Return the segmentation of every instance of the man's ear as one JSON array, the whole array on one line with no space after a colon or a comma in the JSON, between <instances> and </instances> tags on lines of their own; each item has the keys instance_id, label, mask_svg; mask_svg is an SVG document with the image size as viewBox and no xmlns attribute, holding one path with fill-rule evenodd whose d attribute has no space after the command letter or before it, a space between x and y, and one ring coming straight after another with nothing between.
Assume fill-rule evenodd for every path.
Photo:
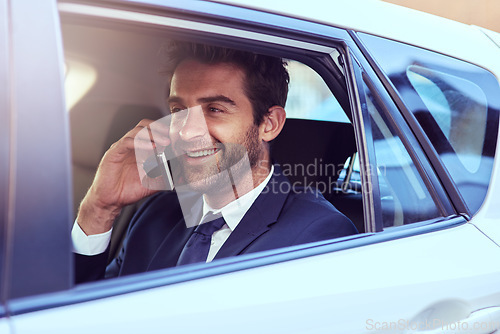
<instances>
[{"instance_id":1,"label":"man's ear","mask_svg":"<svg viewBox=\"0 0 500 334\"><path fill-rule=\"evenodd\" d=\"M266 142L270 142L278 136L282 129L284 125L286 118L286 113L283 107L278 106L274 106L268 109L269 113L265 116L263 121L260 127L261 138Z\"/></svg>"}]
</instances>

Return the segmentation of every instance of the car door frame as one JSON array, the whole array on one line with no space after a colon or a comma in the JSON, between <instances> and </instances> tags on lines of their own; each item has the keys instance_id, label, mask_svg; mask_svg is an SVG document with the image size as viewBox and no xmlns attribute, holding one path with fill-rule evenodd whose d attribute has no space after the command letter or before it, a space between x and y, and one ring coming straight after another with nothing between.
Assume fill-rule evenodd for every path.
<instances>
[{"instance_id":1,"label":"car door frame","mask_svg":"<svg viewBox=\"0 0 500 334\"><path fill-rule=\"evenodd\" d=\"M72 285L70 230L72 213L70 205L71 197L70 159L68 124L65 102L63 80L64 74L62 48L56 1L42 1L34 3L28 0L2 2L8 17L2 29L7 25L7 40L8 60L0 59L0 66L8 64L6 86L7 96L1 95L0 102L7 108L3 109L0 118L9 120L2 126L8 126L7 132L2 131L2 136L8 136L1 151L8 158L2 161L0 169L2 186L7 181L8 194L1 202L7 216L2 217L6 239L4 246L5 259L2 276L2 294L11 315L16 303L26 297L69 289Z\"/></svg>"},{"instance_id":2,"label":"car door frame","mask_svg":"<svg viewBox=\"0 0 500 334\"><path fill-rule=\"evenodd\" d=\"M9 206L9 191L10 151L11 135L10 130L11 118L9 102L10 93L9 84L10 71L9 70L9 63L11 55L9 51L9 24L8 5L7 1L3 0L0 3L0 86L5 88L0 91L0 246L0 318L6 317L6 311L5 305L7 300L6 291L5 263L5 259L7 247L6 238L6 229L9 218L8 210Z\"/></svg>"}]
</instances>

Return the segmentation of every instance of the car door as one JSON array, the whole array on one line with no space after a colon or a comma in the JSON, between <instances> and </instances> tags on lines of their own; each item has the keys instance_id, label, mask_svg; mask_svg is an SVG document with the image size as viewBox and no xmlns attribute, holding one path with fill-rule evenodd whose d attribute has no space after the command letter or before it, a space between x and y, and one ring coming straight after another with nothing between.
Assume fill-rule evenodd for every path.
<instances>
[{"instance_id":1,"label":"car door","mask_svg":"<svg viewBox=\"0 0 500 334\"><path fill-rule=\"evenodd\" d=\"M431 154L422 147L429 143L424 134L411 128L383 81L366 58L368 54L350 30L218 3L189 1L165 5L159 1L123 2L60 2L57 8L54 2L44 2L35 7L18 0L11 10L13 22L31 22L38 34L26 29L14 37L15 80L17 125L16 175L23 180L10 184L17 200L9 206L8 267L4 282L7 321L16 333L152 332L285 333L324 333L399 332L476 329L489 334L498 328L500 265L493 261L500 253L499 246L469 222L443 183L453 182L436 172ZM149 36L170 33L177 38L196 39L289 58L307 65L318 73L352 123L361 189L354 187L345 202L361 200L363 229L359 235L224 259L205 264L162 270L75 286L72 282L72 263L69 240L71 218L70 172L86 173L68 165L77 163L82 167L79 145L100 135L85 137L85 121L96 121L67 115L86 105L86 113L98 110L94 106L114 108L108 96L94 95L94 101L81 100L72 107L63 108L62 48L65 41L65 60L75 60L67 50L72 42L89 50L100 34L107 43L95 44L96 52L110 53L105 63L109 67L119 66L123 58L112 57L117 50L109 47L116 36L140 36L131 45L148 48ZM126 91L125 98L155 99L150 89L141 90L141 85L130 85ZM45 47L36 55L45 60L44 66L31 62L32 55L25 52L35 40ZM77 39L77 26L96 30L95 39ZM36 88L37 94L52 97L19 100ZM346 168L339 180L348 185L353 174ZM73 157L68 154L70 130L73 141ZM147 105L142 112L154 114L158 110ZM36 127L50 120L50 131ZM24 152L33 152L37 164L24 160L32 157ZM34 191L48 188L53 195L48 201L46 192ZM68 74L78 66L66 62ZM35 170L45 170L44 178L36 177ZM100 113L102 124L109 117ZM142 78L133 71L132 78ZM59 18L63 27L59 32Z\"/></svg>"}]
</instances>

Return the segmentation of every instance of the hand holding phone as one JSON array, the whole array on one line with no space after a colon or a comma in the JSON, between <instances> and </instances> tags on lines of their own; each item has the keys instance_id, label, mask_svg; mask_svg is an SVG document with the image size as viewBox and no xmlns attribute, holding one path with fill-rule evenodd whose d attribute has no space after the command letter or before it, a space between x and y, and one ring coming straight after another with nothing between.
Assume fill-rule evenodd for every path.
<instances>
[{"instance_id":1,"label":"hand holding phone","mask_svg":"<svg viewBox=\"0 0 500 334\"><path fill-rule=\"evenodd\" d=\"M174 190L174 184L168 160L174 155L169 145L165 146L157 142L164 142L166 137L168 137L168 131L169 115L150 124L142 129L136 136L134 140L137 144L135 147L136 158L138 165L138 169L143 186L156 190ZM158 182L160 178L162 182Z\"/></svg>"}]
</instances>

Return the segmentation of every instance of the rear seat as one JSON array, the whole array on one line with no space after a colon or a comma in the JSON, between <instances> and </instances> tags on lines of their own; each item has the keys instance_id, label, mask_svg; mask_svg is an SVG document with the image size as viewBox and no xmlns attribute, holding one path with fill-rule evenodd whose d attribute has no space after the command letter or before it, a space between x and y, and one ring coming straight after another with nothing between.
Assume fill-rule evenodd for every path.
<instances>
[{"instance_id":1,"label":"rear seat","mask_svg":"<svg viewBox=\"0 0 500 334\"><path fill-rule=\"evenodd\" d=\"M305 187L305 191L312 190L309 188L314 187L319 191L342 212L351 219L360 232L364 232L364 224L361 193L344 193L338 190L339 186L337 183L338 177L348 159L356 150L355 138L352 125L348 123L295 119L287 119L284 127L281 133L272 144L272 155L275 160L282 168L284 174L289 178L293 185Z\"/></svg>"}]
</instances>

